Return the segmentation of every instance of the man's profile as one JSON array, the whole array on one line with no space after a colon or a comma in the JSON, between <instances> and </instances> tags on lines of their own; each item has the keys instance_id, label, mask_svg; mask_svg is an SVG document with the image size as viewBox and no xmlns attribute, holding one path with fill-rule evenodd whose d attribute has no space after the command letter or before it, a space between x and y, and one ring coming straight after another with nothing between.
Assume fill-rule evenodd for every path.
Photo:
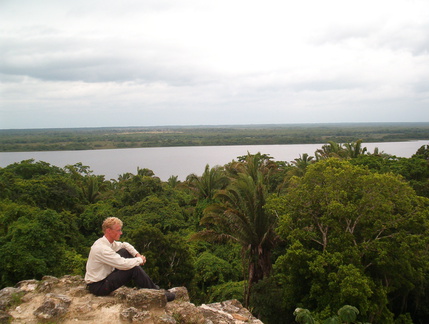
<instances>
[{"instance_id":1,"label":"man's profile","mask_svg":"<svg viewBox=\"0 0 429 324\"><path fill-rule=\"evenodd\" d=\"M126 242L120 242L119 240L122 233L122 222L119 218L113 217L107 217L102 224L102 228L104 236L95 241L91 248L87 262L86 267L85 281L90 292L95 295L100 296L104 296L108 295L115 290L133 280L138 288L159 289L159 288L146 273L141 266L146 263L146 258L142 255L130 244ZM173 292L165 291L168 302L174 300L175 296Z\"/></svg>"}]
</instances>

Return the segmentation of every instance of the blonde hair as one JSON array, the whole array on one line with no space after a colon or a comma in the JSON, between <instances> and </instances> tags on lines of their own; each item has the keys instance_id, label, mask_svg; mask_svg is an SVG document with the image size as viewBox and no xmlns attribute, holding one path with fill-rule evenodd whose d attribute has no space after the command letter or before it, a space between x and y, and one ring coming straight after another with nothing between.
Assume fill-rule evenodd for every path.
<instances>
[{"instance_id":1,"label":"blonde hair","mask_svg":"<svg viewBox=\"0 0 429 324\"><path fill-rule=\"evenodd\" d=\"M111 228L115 225L119 225L122 226L123 224L121 220L119 218L115 217L107 217L103 222L102 227L102 231L105 232L107 228L113 229Z\"/></svg>"}]
</instances>

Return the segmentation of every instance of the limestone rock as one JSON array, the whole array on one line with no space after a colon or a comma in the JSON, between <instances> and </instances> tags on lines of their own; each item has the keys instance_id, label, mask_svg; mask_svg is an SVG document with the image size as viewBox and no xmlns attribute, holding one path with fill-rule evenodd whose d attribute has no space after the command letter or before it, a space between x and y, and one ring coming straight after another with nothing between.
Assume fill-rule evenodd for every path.
<instances>
[{"instance_id":1,"label":"limestone rock","mask_svg":"<svg viewBox=\"0 0 429 324\"><path fill-rule=\"evenodd\" d=\"M174 287L176 288L169 289L169 291L174 293L176 296L175 300L178 301L186 302L190 302L190 300L187 288L185 287Z\"/></svg>"},{"instance_id":2,"label":"limestone rock","mask_svg":"<svg viewBox=\"0 0 429 324\"><path fill-rule=\"evenodd\" d=\"M14 298L19 298L20 292L21 292L19 288L18 288L7 287L1 290L0 291L0 311L4 311L14 303Z\"/></svg>"},{"instance_id":3,"label":"limestone rock","mask_svg":"<svg viewBox=\"0 0 429 324\"><path fill-rule=\"evenodd\" d=\"M141 311L134 307L130 307L122 311L120 315L121 319L130 322L146 323L145 322L149 323L153 323L153 320L150 312L148 311Z\"/></svg>"},{"instance_id":4,"label":"limestone rock","mask_svg":"<svg viewBox=\"0 0 429 324\"><path fill-rule=\"evenodd\" d=\"M141 289L122 287L108 296L99 297L90 294L81 276L65 276L61 278L46 276L41 281L33 280L25 280L18 283L15 288L8 287L0 290L0 323L16 323L37 324L42 322L70 324L74 323L97 324L124 323L161 324L185 324L189 323L198 324L263 324L258 320L236 300L197 306L190 302L188 291L185 287L176 287L169 290L177 295L173 302L167 302L164 290ZM17 304L21 299L21 304Z\"/></svg>"},{"instance_id":5,"label":"limestone rock","mask_svg":"<svg viewBox=\"0 0 429 324\"><path fill-rule=\"evenodd\" d=\"M246 323L259 324L263 324L260 320L256 319L248 310L243 307L241 303L237 300L224 301L224 302L208 304L209 305L204 304L199 307L203 314L205 318L209 320L213 323L236 324Z\"/></svg>"},{"instance_id":6,"label":"limestone rock","mask_svg":"<svg viewBox=\"0 0 429 324\"><path fill-rule=\"evenodd\" d=\"M0 323L3 324L3 323L6 324L10 323L11 319L12 321L12 316L6 312L2 310L0 310Z\"/></svg>"},{"instance_id":7,"label":"limestone rock","mask_svg":"<svg viewBox=\"0 0 429 324\"><path fill-rule=\"evenodd\" d=\"M177 319L178 323L184 323L205 324L206 322L204 316L200 309L193 304L188 302L176 302L167 304L166 310L167 314L171 315L173 318Z\"/></svg>"},{"instance_id":8,"label":"limestone rock","mask_svg":"<svg viewBox=\"0 0 429 324\"><path fill-rule=\"evenodd\" d=\"M39 284L39 281L32 279L28 280L26 280L18 282L16 286L18 288L22 291L27 292L35 291Z\"/></svg>"},{"instance_id":9,"label":"limestone rock","mask_svg":"<svg viewBox=\"0 0 429 324\"><path fill-rule=\"evenodd\" d=\"M43 304L36 309L33 314L38 318L42 320L58 319L65 315L71 302L71 298L65 295L47 294Z\"/></svg>"},{"instance_id":10,"label":"limestone rock","mask_svg":"<svg viewBox=\"0 0 429 324\"><path fill-rule=\"evenodd\" d=\"M126 287L122 287L113 292L113 295L126 303L126 305L137 307L144 309L164 309L167 303L164 291L163 290L143 289L130 288Z\"/></svg>"}]
</instances>

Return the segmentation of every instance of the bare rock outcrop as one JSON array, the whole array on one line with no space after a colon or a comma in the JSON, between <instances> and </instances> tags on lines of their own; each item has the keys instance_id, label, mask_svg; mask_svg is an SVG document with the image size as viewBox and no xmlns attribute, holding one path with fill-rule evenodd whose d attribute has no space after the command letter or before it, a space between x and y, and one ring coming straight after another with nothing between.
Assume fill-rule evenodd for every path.
<instances>
[{"instance_id":1,"label":"bare rock outcrop","mask_svg":"<svg viewBox=\"0 0 429 324\"><path fill-rule=\"evenodd\" d=\"M61 278L47 276L40 280L27 280L19 282L15 287L8 287L0 290L0 323L63 323L67 324L76 323L96 324L109 323L178 324L190 323L195 324L240 324L244 323L257 324L263 324L256 318L236 300L232 300L197 306L190 302L188 292L185 287L177 287L169 290L176 294L176 299L172 302L167 302L164 291L160 290L140 289L122 287L106 297L98 297L89 293L81 276L65 276Z\"/></svg>"}]
</instances>

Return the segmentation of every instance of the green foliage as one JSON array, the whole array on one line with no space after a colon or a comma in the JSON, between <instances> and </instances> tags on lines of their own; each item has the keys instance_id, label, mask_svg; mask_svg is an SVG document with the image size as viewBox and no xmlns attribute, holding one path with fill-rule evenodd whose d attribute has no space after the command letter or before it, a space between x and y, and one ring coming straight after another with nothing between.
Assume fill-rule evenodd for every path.
<instances>
[{"instance_id":1,"label":"green foliage","mask_svg":"<svg viewBox=\"0 0 429 324\"><path fill-rule=\"evenodd\" d=\"M296 308L294 312L295 319L298 323L303 324L315 324L315 321L312 316L309 310L308 309Z\"/></svg>"},{"instance_id":2,"label":"green foliage","mask_svg":"<svg viewBox=\"0 0 429 324\"><path fill-rule=\"evenodd\" d=\"M175 201L159 195L151 195L142 199L138 202L131 206L127 206L118 211L119 213L124 215L123 219L128 223L140 222L142 221L150 224L160 229L163 233L174 232L186 227L187 223L183 214L182 208ZM133 216L126 216L131 215Z\"/></svg>"},{"instance_id":3,"label":"green foliage","mask_svg":"<svg viewBox=\"0 0 429 324\"><path fill-rule=\"evenodd\" d=\"M118 189L119 197L120 201L123 206L132 205L153 194L161 193L162 187L160 179L156 177L146 175L146 173L142 172L142 174L135 175L118 183Z\"/></svg>"},{"instance_id":4,"label":"green foliage","mask_svg":"<svg viewBox=\"0 0 429 324\"><path fill-rule=\"evenodd\" d=\"M274 230L276 223L276 217L264 209L266 197L269 193L267 188L270 181L270 176L277 167L267 156L259 154L253 155L248 154L243 162L232 163L227 169L231 176L231 182L225 190L218 191L213 204L206 208L201 224L207 228L196 234L193 238L217 242L235 242L241 245L243 262L247 267L247 276L248 282L245 301L246 307L249 303L250 291L253 284L270 275L271 269L271 252L276 243L276 237Z\"/></svg>"},{"instance_id":5,"label":"green foliage","mask_svg":"<svg viewBox=\"0 0 429 324\"><path fill-rule=\"evenodd\" d=\"M34 206L41 208L47 208L59 211L63 209L78 210L79 206L79 188L66 176L65 172L56 167L51 167L48 163L42 162L34 162L34 160L27 160L19 164L15 163L3 169L0 169L0 186L5 189L0 196L4 199L10 199L17 202Z\"/></svg>"},{"instance_id":6,"label":"green foliage","mask_svg":"<svg viewBox=\"0 0 429 324\"><path fill-rule=\"evenodd\" d=\"M347 323L356 321L359 311L356 307L348 305L345 305L338 310L338 315L341 321L343 322L347 322Z\"/></svg>"},{"instance_id":7,"label":"green foliage","mask_svg":"<svg viewBox=\"0 0 429 324\"><path fill-rule=\"evenodd\" d=\"M178 179L178 176L170 176L168 180L167 179L167 183L170 187L175 188L181 183Z\"/></svg>"},{"instance_id":8,"label":"green foliage","mask_svg":"<svg viewBox=\"0 0 429 324\"><path fill-rule=\"evenodd\" d=\"M250 301L250 308L255 315L265 323L287 324L289 322L284 315L283 296L283 292L282 287L278 283L274 275L270 277L266 278L253 285Z\"/></svg>"},{"instance_id":9,"label":"green foliage","mask_svg":"<svg viewBox=\"0 0 429 324\"><path fill-rule=\"evenodd\" d=\"M402 314L395 320L395 324L412 324L414 323L409 313L405 313L407 314Z\"/></svg>"},{"instance_id":10,"label":"green foliage","mask_svg":"<svg viewBox=\"0 0 429 324\"><path fill-rule=\"evenodd\" d=\"M299 321L326 323L356 322L358 318L375 323L398 323L427 322L429 312L427 291L429 286L429 201L429 177L426 147L422 147L412 158L398 158L381 153L367 154L359 141L344 144L330 143L320 150L319 161L303 155L292 163L276 162L266 154L247 155L222 167L207 168L205 174L182 183L173 177L164 184L148 169L138 169L136 174L124 174L115 181L105 181L103 176L94 176L89 168L79 163L61 169L44 162L24 161L0 169L0 288L30 278L40 279L44 275L84 274L86 258L92 243L102 235L101 224L106 217L117 216L124 221L124 241L128 241L147 257L146 271L161 287L186 286L194 302L206 303L235 298L248 304L250 310L267 324L291 323L295 319L293 306L315 310L299 312ZM197 241L188 239L197 236L211 240ZM335 153L343 160L327 158ZM138 145L136 133L131 145Z\"/></svg>"},{"instance_id":11,"label":"green foliage","mask_svg":"<svg viewBox=\"0 0 429 324\"><path fill-rule=\"evenodd\" d=\"M351 163L357 165L362 165L366 166L371 170L380 173L391 173L398 174L404 177L416 191L419 196L429 197L429 164L425 157L424 152L420 155L416 154L411 158L398 158L390 156L374 155L362 155L357 158L352 160Z\"/></svg>"},{"instance_id":12,"label":"green foliage","mask_svg":"<svg viewBox=\"0 0 429 324\"><path fill-rule=\"evenodd\" d=\"M422 145L412 157L417 157L423 159L427 161L429 161L429 145Z\"/></svg>"},{"instance_id":13,"label":"green foliage","mask_svg":"<svg viewBox=\"0 0 429 324\"><path fill-rule=\"evenodd\" d=\"M102 235L101 226L104 219L108 217L116 216L115 210L111 204L107 201L103 201L88 205L85 208L79 216L79 228L80 232L92 242L97 238Z\"/></svg>"},{"instance_id":14,"label":"green foliage","mask_svg":"<svg viewBox=\"0 0 429 324\"><path fill-rule=\"evenodd\" d=\"M276 261L276 270L280 275L285 288L285 304L308 305L318 313L349 303L358 306L364 316L371 321L388 323L393 318L388 300L394 300L406 297L412 304L422 297L422 292L416 287L427 284L425 277L428 267L426 246L428 242L428 201L419 197L415 193L400 177L389 174L377 174L360 167L352 166L349 162L330 159L310 166L303 178L294 179L287 196L271 200L269 208L278 210L281 215L278 231L281 237L290 243L290 248ZM302 285L299 291L292 286Z\"/></svg>"},{"instance_id":15,"label":"green foliage","mask_svg":"<svg viewBox=\"0 0 429 324\"><path fill-rule=\"evenodd\" d=\"M203 199L208 201L212 201L217 191L225 188L229 181L227 177L223 171L223 168L217 167L210 168L208 164L207 164L203 173L201 177L194 174L192 174L187 177L187 181L190 189L194 191L198 199Z\"/></svg>"},{"instance_id":16,"label":"green foliage","mask_svg":"<svg viewBox=\"0 0 429 324\"><path fill-rule=\"evenodd\" d=\"M317 160L321 160L330 158L335 157L333 158L353 159L358 157L366 153L367 149L364 147L362 147L362 139L360 139L355 142L340 144L333 141L329 141L328 144L322 146L322 148L317 150L315 153Z\"/></svg>"},{"instance_id":17,"label":"green foliage","mask_svg":"<svg viewBox=\"0 0 429 324\"><path fill-rule=\"evenodd\" d=\"M41 161L35 162L33 158L28 160L25 160L19 163L14 163L8 166L1 170L3 172L11 171L16 176L21 179L27 180L32 179L38 178L42 176L49 175L56 175L65 173L61 169L55 166L51 166L49 163Z\"/></svg>"},{"instance_id":18,"label":"green foliage","mask_svg":"<svg viewBox=\"0 0 429 324\"><path fill-rule=\"evenodd\" d=\"M150 276L158 285L163 287L184 286L188 286L194 276L194 269L193 256L188 242L182 237L176 233L163 234L159 229L149 224L143 222L138 225L127 230L126 239L135 246L138 251L146 256L147 261L144 267L146 271Z\"/></svg>"},{"instance_id":19,"label":"green foliage","mask_svg":"<svg viewBox=\"0 0 429 324\"><path fill-rule=\"evenodd\" d=\"M227 300L236 299L242 302L244 301L243 294L245 283L244 281L236 282L230 281L232 282L228 282L210 287L209 292L209 296L208 302L212 303L215 302L219 302Z\"/></svg>"},{"instance_id":20,"label":"green foliage","mask_svg":"<svg viewBox=\"0 0 429 324\"><path fill-rule=\"evenodd\" d=\"M62 259L60 260L61 262L60 266L61 270L60 274L79 275L83 277L85 274L86 261L87 261L86 257L83 257L82 255L71 249L67 249L63 251L64 255Z\"/></svg>"},{"instance_id":21,"label":"green foliage","mask_svg":"<svg viewBox=\"0 0 429 324\"><path fill-rule=\"evenodd\" d=\"M225 283L230 278L234 276L234 269L230 263L214 255L207 251L206 251L199 255L194 264L196 273L194 279L196 283L203 291L205 287L213 286Z\"/></svg>"},{"instance_id":22,"label":"green foliage","mask_svg":"<svg viewBox=\"0 0 429 324\"><path fill-rule=\"evenodd\" d=\"M0 268L1 277L3 285L13 284L24 278L34 278L39 279L44 275L58 275L61 271L61 263L65 246L63 235L64 228L61 222L61 218L56 212L52 211L32 210L32 213L21 217L9 225L7 234L0 238L0 258L2 261Z\"/></svg>"},{"instance_id":23,"label":"green foliage","mask_svg":"<svg viewBox=\"0 0 429 324\"><path fill-rule=\"evenodd\" d=\"M332 316L322 321L323 324L335 324L350 323L354 323L363 324L360 322L356 322L358 313L359 315L359 311L355 306L345 305L338 310L337 315ZM314 318L312 314L308 309L296 308L293 314L294 314L296 322L303 324L316 324L320 322Z\"/></svg>"}]
</instances>

